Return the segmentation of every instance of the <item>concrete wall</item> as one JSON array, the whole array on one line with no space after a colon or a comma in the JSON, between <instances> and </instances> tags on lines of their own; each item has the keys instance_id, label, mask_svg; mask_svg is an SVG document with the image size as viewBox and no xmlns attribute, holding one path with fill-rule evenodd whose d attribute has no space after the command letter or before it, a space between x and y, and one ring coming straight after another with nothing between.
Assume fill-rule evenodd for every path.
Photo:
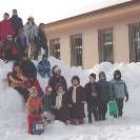
<instances>
[{"instance_id":1,"label":"concrete wall","mask_svg":"<svg viewBox=\"0 0 140 140\"><path fill-rule=\"evenodd\" d=\"M77 27L70 30L64 31L58 33L50 34L47 35L48 41L51 39L59 37L60 39L61 55L61 59L65 62L67 66L70 66L71 62L70 59L71 61L70 39L70 35L72 35L82 33L83 41L83 67L86 68L91 68L95 65L93 64L99 63L98 41L98 31L99 29L103 29L111 27L113 27L113 36L114 58L114 62L124 62L128 63L129 61L129 45L128 28L128 24L138 22L138 17L132 17L130 18L124 19L120 21L105 21L99 24L87 26L84 27L86 28L79 28Z\"/></svg>"}]
</instances>

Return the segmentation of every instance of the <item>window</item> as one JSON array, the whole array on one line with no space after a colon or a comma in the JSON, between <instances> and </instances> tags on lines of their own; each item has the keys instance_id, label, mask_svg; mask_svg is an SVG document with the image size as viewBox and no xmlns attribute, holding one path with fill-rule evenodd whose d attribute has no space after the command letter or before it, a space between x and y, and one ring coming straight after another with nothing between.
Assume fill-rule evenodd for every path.
<instances>
[{"instance_id":1,"label":"window","mask_svg":"<svg viewBox=\"0 0 140 140\"><path fill-rule=\"evenodd\" d=\"M82 35L81 34L77 34L77 35L70 36L70 40L71 50L71 66L82 66Z\"/></svg>"},{"instance_id":2,"label":"window","mask_svg":"<svg viewBox=\"0 0 140 140\"><path fill-rule=\"evenodd\" d=\"M50 55L56 58L56 59L60 59L60 40L61 39L58 38L50 40Z\"/></svg>"},{"instance_id":3,"label":"window","mask_svg":"<svg viewBox=\"0 0 140 140\"><path fill-rule=\"evenodd\" d=\"M133 25L129 25L129 39L130 53L130 60L132 63L132 61L136 62L140 62L140 24L131 24Z\"/></svg>"},{"instance_id":4,"label":"window","mask_svg":"<svg viewBox=\"0 0 140 140\"><path fill-rule=\"evenodd\" d=\"M99 30L98 35L99 49L99 56L100 62L108 61L113 63L114 60L113 55L113 30L112 28L108 28L110 29Z\"/></svg>"}]
</instances>

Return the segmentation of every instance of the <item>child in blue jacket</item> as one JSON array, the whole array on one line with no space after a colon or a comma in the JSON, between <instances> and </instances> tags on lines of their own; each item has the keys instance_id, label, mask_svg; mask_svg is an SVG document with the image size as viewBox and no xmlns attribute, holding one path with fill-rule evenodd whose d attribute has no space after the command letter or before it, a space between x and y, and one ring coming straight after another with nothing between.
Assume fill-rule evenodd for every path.
<instances>
[{"instance_id":1,"label":"child in blue jacket","mask_svg":"<svg viewBox=\"0 0 140 140\"><path fill-rule=\"evenodd\" d=\"M51 65L49 61L47 59L46 55L43 55L42 58L43 59L39 62L38 67L38 72L41 76L42 78L46 77L46 74L49 78L50 77Z\"/></svg>"}]
</instances>

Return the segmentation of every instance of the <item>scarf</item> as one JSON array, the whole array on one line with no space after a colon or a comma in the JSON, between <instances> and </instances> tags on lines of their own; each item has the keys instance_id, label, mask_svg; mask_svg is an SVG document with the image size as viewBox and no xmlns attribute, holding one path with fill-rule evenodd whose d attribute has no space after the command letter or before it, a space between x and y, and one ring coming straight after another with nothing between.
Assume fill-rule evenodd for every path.
<instances>
[{"instance_id":1,"label":"scarf","mask_svg":"<svg viewBox=\"0 0 140 140\"><path fill-rule=\"evenodd\" d=\"M61 92L63 93L57 93L56 100L55 108L59 110L60 110L60 109L62 106L62 96L63 96L65 92Z\"/></svg>"},{"instance_id":2,"label":"scarf","mask_svg":"<svg viewBox=\"0 0 140 140\"><path fill-rule=\"evenodd\" d=\"M73 86L72 99L73 103L76 103L76 89L81 85L76 85L78 86Z\"/></svg>"}]
</instances>

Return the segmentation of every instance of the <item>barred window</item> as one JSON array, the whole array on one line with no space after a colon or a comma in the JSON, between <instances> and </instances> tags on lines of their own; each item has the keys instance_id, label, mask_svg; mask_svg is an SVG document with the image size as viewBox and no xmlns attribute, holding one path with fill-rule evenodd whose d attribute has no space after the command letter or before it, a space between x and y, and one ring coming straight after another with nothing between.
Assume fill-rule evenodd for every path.
<instances>
[{"instance_id":1,"label":"barred window","mask_svg":"<svg viewBox=\"0 0 140 140\"><path fill-rule=\"evenodd\" d=\"M134 61L135 62L140 62L140 23L135 23L137 24L133 24L129 25L129 39L130 53L130 62Z\"/></svg>"},{"instance_id":2,"label":"barred window","mask_svg":"<svg viewBox=\"0 0 140 140\"><path fill-rule=\"evenodd\" d=\"M54 39L51 39L50 42L50 55L56 58L56 59L60 59L60 39L58 38Z\"/></svg>"},{"instance_id":3,"label":"barred window","mask_svg":"<svg viewBox=\"0 0 140 140\"><path fill-rule=\"evenodd\" d=\"M113 63L114 62L113 53L113 30L112 28L108 28L108 29L99 30L98 35L99 52L99 58L100 62L108 61Z\"/></svg>"},{"instance_id":4,"label":"barred window","mask_svg":"<svg viewBox=\"0 0 140 140\"><path fill-rule=\"evenodd\" d=\"M76 66L76 67L78 66L82 66L82 35L80 34L76 34L78 35L74 35L70 36L70 40L71 52L71 66Z\"/></svg>"}]
</instances>

